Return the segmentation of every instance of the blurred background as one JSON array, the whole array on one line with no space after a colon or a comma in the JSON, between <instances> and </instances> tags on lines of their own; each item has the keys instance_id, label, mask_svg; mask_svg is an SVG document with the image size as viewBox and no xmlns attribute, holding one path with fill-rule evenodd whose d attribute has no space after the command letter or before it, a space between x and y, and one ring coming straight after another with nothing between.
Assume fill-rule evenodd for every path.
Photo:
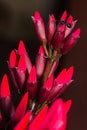
<instances>
[{"instance_id":1,"label":"blurred background","mask_svg":"<svg viewBox=\"0 0 87 130\"><path fill-rule=\"evenodd\" d=\"M20 39L24 40L27 51L28 51L34 65L34 58L36 53L39 46L39 44L35 34L33 24L31 18L31 17L37 9L41 14L42 15L45 22L46 23L47 23L48 17L49 14L54 13L56 20L58 20L65 9L68 11L68 14L72 14L74 18L78 20L77 26L75 27L80 27L81 29L81 37L77 45L73 48L71 52L70 52L66 55L62 57L59 67L60 71L65 67L67 68L72 65L76 66L75 67L74 78L73 76L74 81L62 96L65 101L68 99L72 99L73 103L69 115L67 130L87 130L87 118L86 120L87 114L87 82L86 84L87 76L87 58L86 60L87 52L87 45L86 41L87 27L86 28L87 20L87 13L86 15L87 9L87 1L85 0L84 1L84 2L80 0L33 0L8 0L10 1L4 0L0 0L0 82L4 73L8 73L9 74L7 65L6 60L7 62L10 53L13 48L17 48Z\"/></svg>"}]
</instances>

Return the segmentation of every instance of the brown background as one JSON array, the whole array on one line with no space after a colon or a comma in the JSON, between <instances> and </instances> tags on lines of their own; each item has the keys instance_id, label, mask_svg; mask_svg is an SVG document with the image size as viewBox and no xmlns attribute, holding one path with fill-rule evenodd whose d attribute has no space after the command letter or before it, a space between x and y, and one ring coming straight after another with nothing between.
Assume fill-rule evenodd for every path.
<instances>
[{"instance_id":1,"label":"brown background","mask_svg":"<svg viewBox=\"0 0 87 130\"><path fill-rule=\"evenodd\" d=\"M8 59L11 49L16 48L17 48L18 43L19 39L23 39L25 42L25 46L26 46L33 63L34 63L34 58L37 51L37 48L39 45L34 32L32 21L30 16L32 16L35 10L39 10L41 13L46 23L47 21L48 16L50 13L54 13L57 20L58 20L63 11L67 8L68 12L74 16L74 18L78 19L77 27L81 27L81 37L78 43L74 49L60 60L60 70L64 67L69 67L70 65L74 65L75 67L74 77L74 81L66 91L63 96L62 96L64 100L70 99L71 98L73 102L72 107L70 111L69 116L67 130L87 130L87 35L86 37L87 31L87 5L87 1L85 0L84 1L78 0L8 0L10 1L4 0L0 0L0 82L4 73L8 73L9 75L6 60Z\"/></svg>"}]
</instances>

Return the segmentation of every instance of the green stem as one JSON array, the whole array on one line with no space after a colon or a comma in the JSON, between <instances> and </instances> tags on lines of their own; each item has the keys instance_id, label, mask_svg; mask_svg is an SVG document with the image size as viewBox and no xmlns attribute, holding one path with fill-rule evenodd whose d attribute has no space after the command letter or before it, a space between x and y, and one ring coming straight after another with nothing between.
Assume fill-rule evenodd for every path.
<instances>
[{"instance_id":1,"label":"green stem","mask_svg":"<svg viewBox=\"0 0 87 130\"><path fill-rule=\"evenodd\" d=\"M47 64L43 75L43 83L45 83L45 82L48 78L52 67L56 59L57 61L60 57L60 56L56 50L55 49L51 57L49 58L48 56L49 60L48 58Z\"/></svg>"},{"instance_id":2,"label":"green stem","mask_svg":"<svg viewBox=\"0 0 87 130\"><path fill-rule=\"evenodd\" d=\"M46 43L44 42L43 41L43 45L46 55L47 56L48 56L48 52L46 47Z\"/></svg>"},{"instance_id":3,"label":"green stem","mask_svg":"<svg viewBox=\"0 0 87 130\"><path fill-rule=\"evenodd\" d=\"M53 60L49 59L48 60L45 71L43 77L43 82L44 84L47 79L49 75L51 69L54 62Z\"/></svg>"}]
</instances>

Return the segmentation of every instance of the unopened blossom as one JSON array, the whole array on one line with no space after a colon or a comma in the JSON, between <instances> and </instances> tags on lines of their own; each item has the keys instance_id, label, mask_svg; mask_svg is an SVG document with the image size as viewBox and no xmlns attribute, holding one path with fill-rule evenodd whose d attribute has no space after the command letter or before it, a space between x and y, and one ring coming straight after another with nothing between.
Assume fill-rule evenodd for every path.
<instances>
[{"instance_id":1,"label":"unopened blossom","mask_svg":"<svg viewBox=\"0 0 87 130\"><path fill-rule=\"evenodd\" d=\"M55 50L59 50L62 46L65 34L65 28L66 28L65 24L62 25L57 27L56 33L55 34L53 38L52 45L52 46Z\"/></svg>"},{"instance_id":2,"label":"unopened blossom","mask_svg":"<svg viewBox=\"0 0 87 130\"><path fill-rule=\"evenodd\" d=\"M31 70L30 74L27 81L26 86L27 91L29 92L30 98L34 98L36 94L37 88L37 83L36 70L35 66L33 66Z\"/></svg>"},{"instance_id":3,"label":"unopened blossom","mask_svg":"<svg viewBox=\"0 0 87 130\"><path fill-rule=\"evenodd\" d=\"M55 14L53 14L49 16L49 20L47 25L46 28L46 35L48 44L50 44L52 40L54 34L56 30L56 21L54 15Z\"/></svg>"},{"instance_id":4,"label":"unopened blossom","mask_svg":"<svg viewBox=\"0 0 87 130\"><path fill-rule=\"evenodd\" d=\"M26 50L23 40L21 40L19 41L18 50L15 51L17 51L17 55L22 56L20 55L24 55L27 69L28 71L28 73L30 73L32 66L32 64L29 56L27 51Z\"/></svg>"},{"instance_id":5,"label":"unopened blossom","mask_svg":"<svg viewBox=\"0 0 87 130\"><path fill-rule=\"evenodd\" d=\"M61 53L64 54L65 54L71 50L75 45L76 44L78 39L80 36L80 28L79 28L68 37L67 38L64 42L64 45L62 49L61 48Z\"/></svg>"},{"instance_id":6,"label":"unopened blossom","mask_svg":"<svg viewBox=\"0 0 87 130\"><path fill-rule=\"evenodd\" d=\"M45 66L46 60L45 56L45 52L43 46L40 46L38 53L36 57L36 61L35 65L36 69L37 78L40 78L42 76Z\"/></svg>"},{"instance_id":7,"label":"unopened blossom","mask_svg":"<svg viewBox=\"0 0 87 130\"><path fill-rule=\"evenodd\" d=\"M3 77L1 84L0 91L0 105L2 117L3 121L5 118L6 122L10 120L11 119L13 115L15 110L14 107L12 100L9 86L8 79L7 75L5 74Z\"/></svg>"},{"instance_id":8,"label":"unopened blossom","mask_svg":"<svg viewBox=\"0 0 87 130\"><path fill-rule=\"evenodd\" d=\"M39 40L42 44L44 42L45 44L46 40L45 27L44 22L41 16L40 15L40 14L37 10L34 15L33 17L32 15L32 19L34 23L36 32Z\"/></svg>"}]
</instances>

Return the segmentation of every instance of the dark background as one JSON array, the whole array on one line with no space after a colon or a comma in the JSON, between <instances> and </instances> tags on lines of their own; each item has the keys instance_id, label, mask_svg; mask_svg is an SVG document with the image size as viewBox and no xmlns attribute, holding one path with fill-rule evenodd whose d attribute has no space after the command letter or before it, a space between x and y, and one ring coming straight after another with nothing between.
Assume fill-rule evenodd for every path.
<instances>
[{"instance_id":1,"label":"dark background","mask_svg":"<svg viewBox=\"0 0 87 130\"><path fill-rule=\"evenodd\" d=\"M31 17L34 13L34 11L39 10L45 21L46 22L47 22L48 16L49 14L54 13L57 21L65 9L68 10L68 13L73 15L78 21L77 26L81 28L81 37L78 43L72 51L70 52L65 56L63 56L60 62L60 67L59 65L60 70L65 67L67 68L72 65L76 66L75 67L74 77L74 81L62 96L64 100L71 99L72 99L73 103L69 115L67 130L87 130L87 82L86 84L87 78L87 49L86 51L87 45L87 35L86 37L87 31L86 27L87 21L87 1L85 0L84 1L78 0L8 0L10 1L4 0L0 0L0 82L4 73L8 73L8 69L6 61L7 61L10 53L11 49L16 48L17 48L18 44L18 42L20 39L24 40L27 51L28 51L33 63L34 63L34 58L36 53L39 46L34 30L33 25L31 18Z\"/></svg>"}]
</instances>

